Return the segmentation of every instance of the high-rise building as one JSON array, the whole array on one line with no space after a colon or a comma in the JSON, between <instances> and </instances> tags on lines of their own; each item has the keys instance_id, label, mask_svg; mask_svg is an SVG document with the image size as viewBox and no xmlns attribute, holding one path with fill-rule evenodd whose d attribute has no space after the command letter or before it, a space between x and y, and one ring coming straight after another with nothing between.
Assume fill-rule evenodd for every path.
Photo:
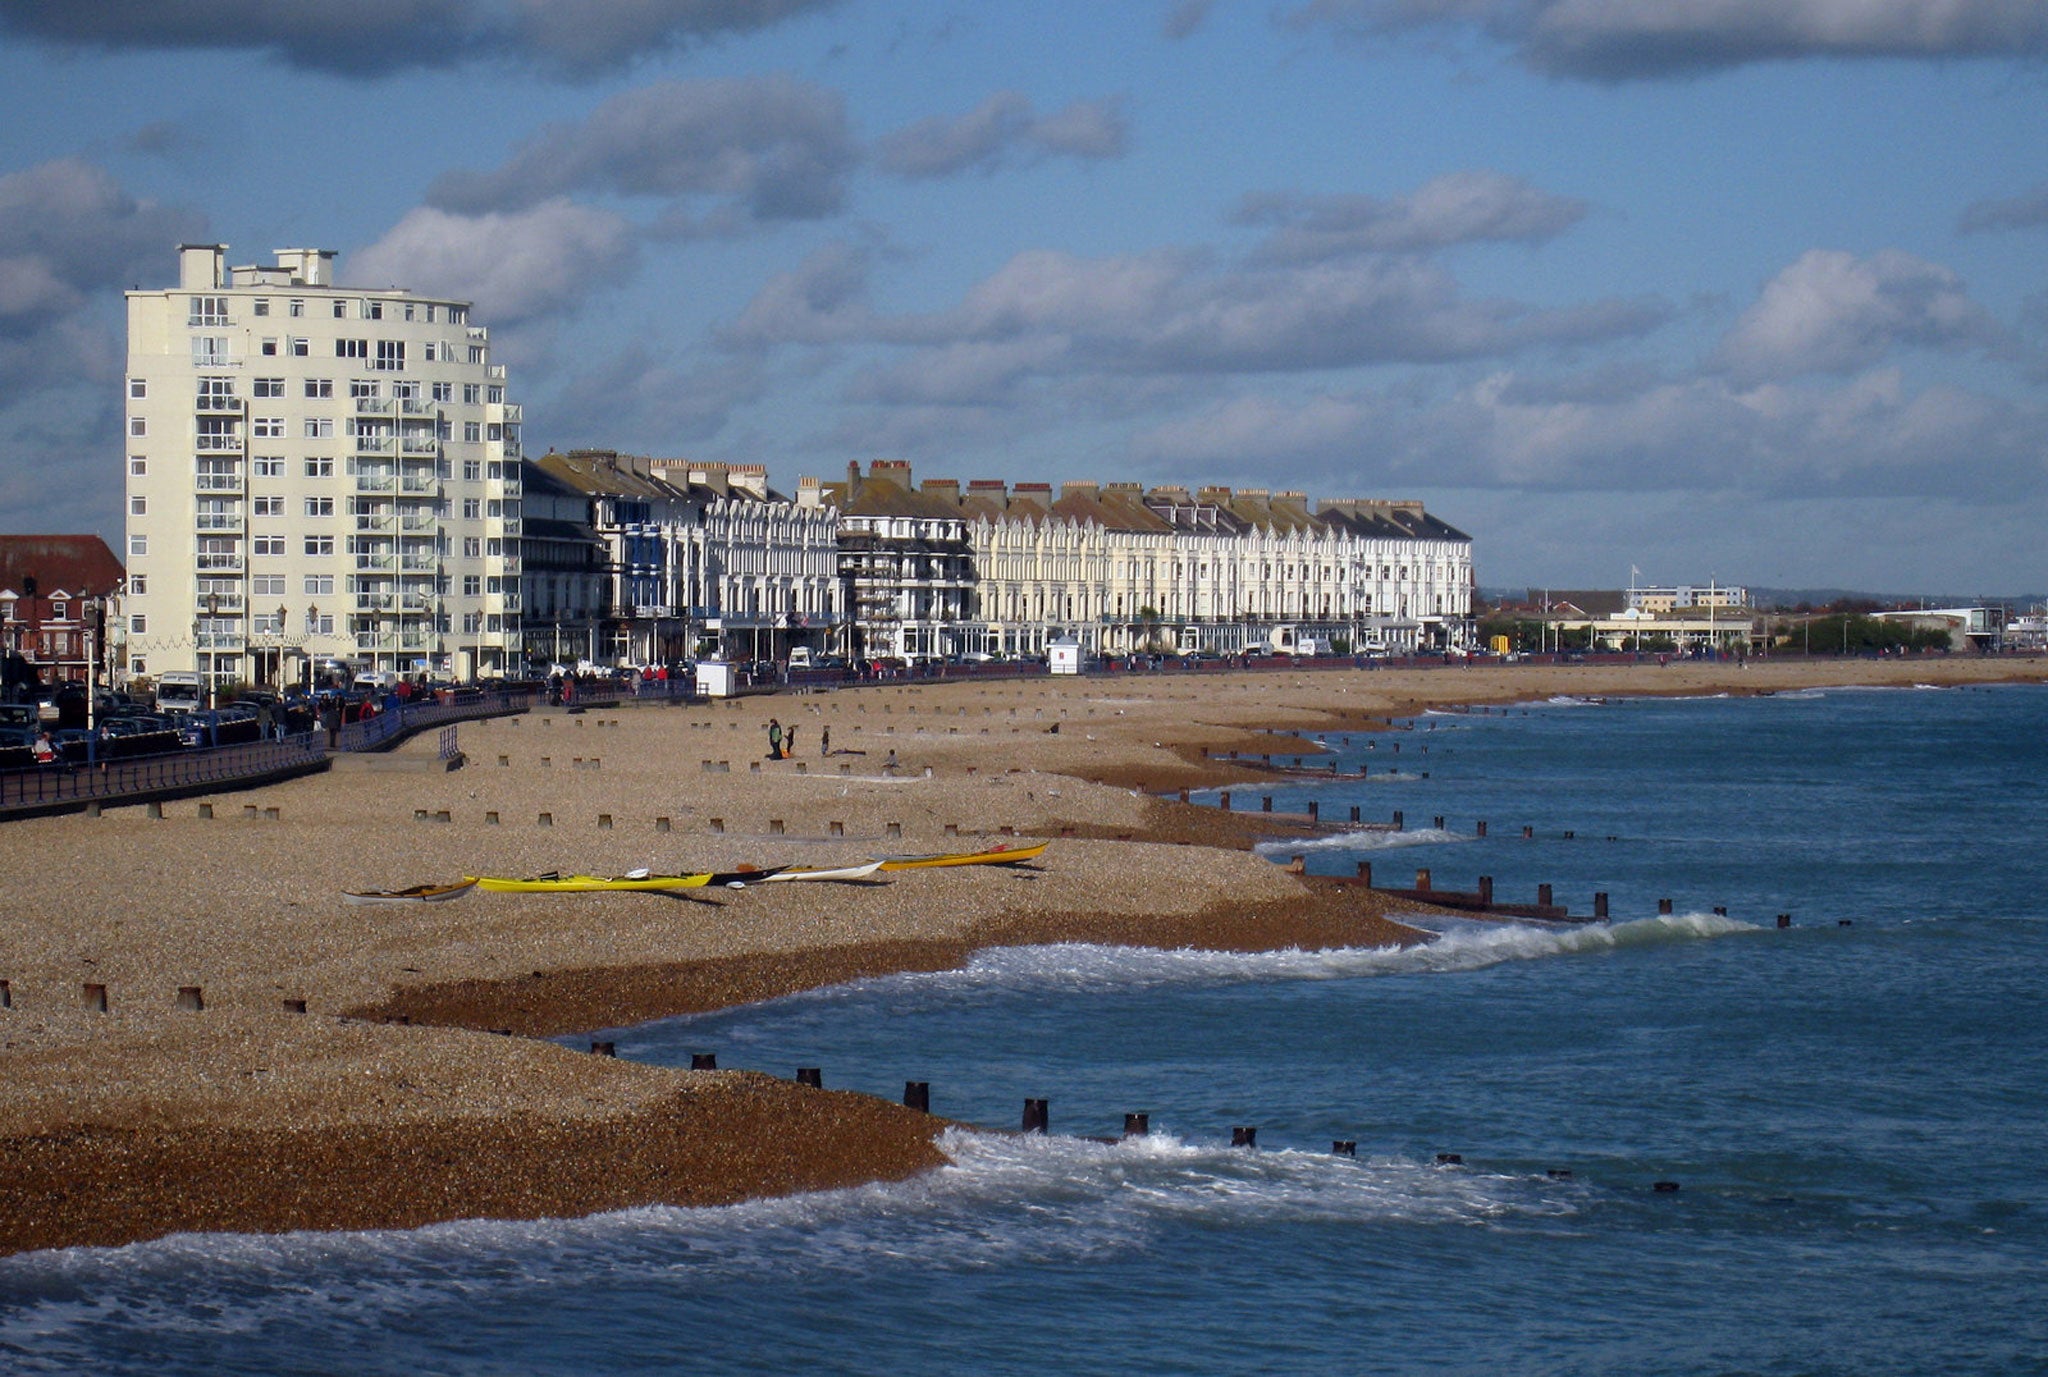
<instances>
[{"instance_id":1,"label":"high-rise building","mask_svg":"<svg viewBox=\"0 0 2048 1377\"><path fill-rule=\"evenodd\" d=\"M511 668L520 634L520 407L507 399L504 366L491 363L487 329L470 323L468 302L337 285L331 250L279 249L275 266L227 267L224 245L182 245L175 289L127 292L126 458L127 672L132 677L195 669L218 683L296 683L331 659L411 675L493 676Z\"/></svg>"}]
</instances>

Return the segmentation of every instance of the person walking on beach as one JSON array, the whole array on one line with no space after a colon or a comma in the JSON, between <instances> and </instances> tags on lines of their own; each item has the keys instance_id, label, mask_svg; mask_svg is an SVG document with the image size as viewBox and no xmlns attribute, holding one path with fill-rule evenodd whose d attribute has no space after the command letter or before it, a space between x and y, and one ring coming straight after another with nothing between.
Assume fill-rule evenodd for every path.
<instances>
[{"instance_id":1,"label":"person walking on beach","mask_svg":"<svg viewBox=\"0 0 2048 1377\"><path fill-rule=\"evenodd\" d=\"M784 729L782 752L782 759L794 758L794 745L795 723Z\"/></svg>"},{"instance_id":2,"label":"person walking on beach","mask_svg":"<svg viewBox=\"0 0 2048 1377\"><path fill-rule=\"evenodd\" d=\"M831 755L830 742L830 733L829 724L821 729L821 745L820 752L822 758Z\"/></svg>"},{"instance_id":3,"label":"person walking on beach","mask_svg":"<svg viewBox=\"0 0 2048 1377\"><path fill-rule=\"evenodd\" d=\"M784 736L783 729L778 719L772 718L768 728L769 759L781 759Z\"/></svg>"}]
</instances>

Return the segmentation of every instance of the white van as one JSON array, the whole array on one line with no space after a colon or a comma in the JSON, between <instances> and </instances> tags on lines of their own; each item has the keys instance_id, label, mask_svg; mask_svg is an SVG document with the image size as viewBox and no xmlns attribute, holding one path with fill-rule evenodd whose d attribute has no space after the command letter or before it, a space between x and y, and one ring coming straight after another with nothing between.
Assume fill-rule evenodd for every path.
<instances>
[{"instance_id":1,"label":"white van","mask_svg":"<svg viewBox=\"0 0 2048 1377\"><path fill-rule=\"evenodd\" d=\"M204 678L198 671L168 671L158 675L154 696L156 712L161 715L175 715L193 712L203 705L205 694Z\"/></svg>"},{"instance_id":2,"label":"white van","mask_svg":"<svg viewBox=\"0 0 2048 1377\"><path fill-rule=\"evenodd\" d=\"M395 689L401 677L396 671L386 670L367 670L358 673L354 678L352 687L359 691L366 690L378 694L382 694Z\"/></svg>"}]
</instances>

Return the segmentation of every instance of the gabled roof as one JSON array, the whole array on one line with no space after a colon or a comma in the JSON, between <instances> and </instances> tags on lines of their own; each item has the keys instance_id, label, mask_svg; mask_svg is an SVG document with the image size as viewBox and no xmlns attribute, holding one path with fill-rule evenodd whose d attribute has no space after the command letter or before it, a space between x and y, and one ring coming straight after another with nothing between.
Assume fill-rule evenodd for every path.
<instances>
[{"instance_id":1,"label":"gabled roof","mask_svg":"<svg viewBox=\"0 0 2048 1377\"><path fill-rule=\"evenodd\" d=\"M27 578L35 578L38 598L47 598L59 593L72 597L102 597L117 590L125 577L124 567L104 540L96 535L0 535L0 590L11 596L23 595Z\"/></svg>"}]
</instances>

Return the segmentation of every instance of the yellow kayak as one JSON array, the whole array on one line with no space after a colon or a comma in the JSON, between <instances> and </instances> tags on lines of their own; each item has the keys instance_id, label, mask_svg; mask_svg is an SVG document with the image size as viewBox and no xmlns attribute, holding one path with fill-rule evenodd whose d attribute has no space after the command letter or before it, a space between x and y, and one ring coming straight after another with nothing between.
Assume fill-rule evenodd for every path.
<instances>
[{"instance_id":1,"label":"yellow kayak","mask_svg":"<svg viewBox=\"0 0 2048 1377\"><path fill-rule=\"evenodd\" d=\"M760 882L778 873L777 869L659 875L638 873L615 877L550 873L525 879L502 877L469 877L481 891L506 893L662 892L712 887L731 887Z\"/></svg>"},{"instance_id":2,"label":"yellow kayak","mask_svg":"<svg viewBox=\"0 0 2048 1377\"><path fill-rule=\"evenodd\" d=\"M975 852L942 853L933 855L888 857L881 860L880 869L886 872L916 869L972 865L1005 865L1016 864L1036 859L1047 849L1047 841L1017 846L1000 844Z\"/></svg>"}]
</instances>

